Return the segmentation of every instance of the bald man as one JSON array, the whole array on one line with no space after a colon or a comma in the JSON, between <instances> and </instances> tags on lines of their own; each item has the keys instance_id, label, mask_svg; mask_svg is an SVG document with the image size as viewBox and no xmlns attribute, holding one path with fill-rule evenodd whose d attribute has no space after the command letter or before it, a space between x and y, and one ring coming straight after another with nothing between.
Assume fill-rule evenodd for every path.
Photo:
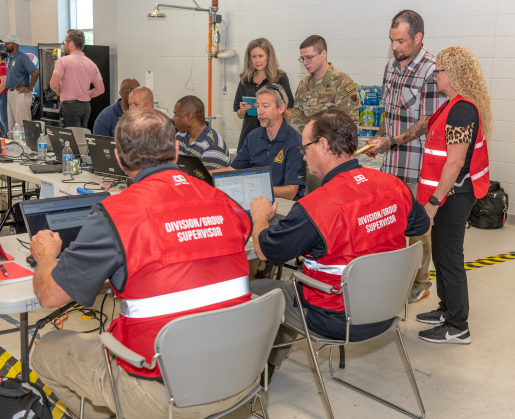
<instances>
[{"instance_id":1,"label":"bald man","mask_svg":"<svg viewBox=\"0 0 515 419\"><path fill-rule=\"evenodd\" d=\"M153 94L151 90L143 86L141 86L134 89L129 95L128 105L130 110L138 108L153 108Z\"/></svg>"},{"instance_id":2,"label":"bald man","mask_svg":"<svg viewBox=\"0 0 515 419\"><path fill-rule=\"evenodd\" d=\"M230 161L229 152L227 147L220 134L215 131L205 119L205 108L203 102L196 96L189 95L182 98L177 102L174 108L174 112L173 121L178 132L176 138L179 144L179 154L198 157L208 170L212 170L227 167Z\"/></svg>"},{"instance_id":3,"label":"bald man","mask_svg":"<svg viewBox=\"0 0 515 419\"><path fill-rule=\"evenodd\" d=\"M114 104L104 109L98 116L94 124L93 130L93 134L103 136L114 137L114 132L119 119L123 114L125 112L129 110L129 105L128 103L129 95L132 91L140 86L139 82L132 78L130 79L126 79L121 82L119 91L120 99Z\"/></svg>"}]
</instances>

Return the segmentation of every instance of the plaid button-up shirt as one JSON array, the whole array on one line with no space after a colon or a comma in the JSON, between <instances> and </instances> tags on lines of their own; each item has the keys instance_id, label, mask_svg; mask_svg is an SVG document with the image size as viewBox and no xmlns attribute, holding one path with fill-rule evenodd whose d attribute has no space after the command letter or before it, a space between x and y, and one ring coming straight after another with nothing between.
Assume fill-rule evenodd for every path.
<instances>
[{"instance_id":1,"label":"plaid button-up shirt","mask_svg":"<svg viewBox=\"0 0 515 419\"><path fill-rule=\"evenodd\" d=\"M423 116L432 116L446 99L438 91L436 84L433 79L433 74L435 67L435 57L422 49L412 62L403 69L400 68L400 63L393 57L386 66L383 82L382 99L385 104L385 136L396 136L402 134ZM397 147L392 151L388 151L385 155L381 171L392 174L409 184L417 183L421 171L426 134L408 143Z\"/></svg>"}]
</instances>

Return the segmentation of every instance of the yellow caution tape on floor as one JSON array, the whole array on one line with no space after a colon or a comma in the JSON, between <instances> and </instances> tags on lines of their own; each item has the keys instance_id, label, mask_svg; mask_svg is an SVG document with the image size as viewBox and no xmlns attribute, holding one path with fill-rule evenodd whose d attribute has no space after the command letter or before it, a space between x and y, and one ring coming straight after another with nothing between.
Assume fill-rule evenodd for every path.
<instances>
[{"instance_id":1,"label":"yellow caution tape on floor","mask_svg":"<svg viewBox=\"0 0 515 419\"><path fill-rule=\"evenodd\" d=\"M476 269L508 261L515 260L515 252L509 252L511 253L506 253L498 255L467 262L464 264L465 270L469 270ZM436 279L436 274L435 270L430 271L430 279Z\"/></svg>"},{"instance_id":2,"label":"yellow caution tape on floor","mask_svg":"<svg viewBox=\"0 0 515 419\"><path fill-rule=\"evenodd\" d=\"M44 385L35 372L31 370L30 373L30 382L34 383L42 387L53 406L52 411L53 419L72 419L72 414L60 400L57 397L48 386ZM21 378L21 362L19 361L8 352L0 347L0 375L10 378Z\"/></svg>"}]
</instances>

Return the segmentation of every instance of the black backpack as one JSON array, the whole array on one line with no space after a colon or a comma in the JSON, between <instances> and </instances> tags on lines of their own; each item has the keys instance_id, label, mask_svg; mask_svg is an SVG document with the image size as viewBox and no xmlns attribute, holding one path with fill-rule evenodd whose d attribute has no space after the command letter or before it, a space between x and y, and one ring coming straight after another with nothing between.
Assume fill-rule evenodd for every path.
<instances>
[{"instance_id":1,"label":"black backpack","mask_svg":"<svg viewBox=\"0 0 515 419\"><path fill-rule=\"evenodd\" d=\"M508 195L497 181L491 181L489 189L485 197L478 200L472 209L467 221L472 226L481 229L498 229L503 227L506 221L509 201L508 199Z\"/></svg>"},{"instance_id":2,"label":"black backpack","mask_svg":"<svg viewBox=\"0 0 515 419\"><path fill-rule=\"evenodd\" d=\"M10 419L15 418L26 419L30 417L32 419L52 419L51 407L48 399L42 388L36 384L12 378L7 378L0 376L0 419Z\"/></svg>"}]
</instances>

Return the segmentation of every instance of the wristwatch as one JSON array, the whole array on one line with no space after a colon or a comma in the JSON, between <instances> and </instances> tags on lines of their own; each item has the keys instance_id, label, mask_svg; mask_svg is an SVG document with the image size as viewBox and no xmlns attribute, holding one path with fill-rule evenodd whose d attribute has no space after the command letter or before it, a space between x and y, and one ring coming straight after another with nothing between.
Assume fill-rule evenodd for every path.
<instances>
[{"instance_id":1,"label":"wristwatch","mask_svg":"<svg viewBox=\"0 0 515 419\"><path fill-rule=\"evenodd\" d=\"M433 205L434 206L440 206L441 202L439 201L438 200L433 194L429 199L429 203Z\"/></svg>"},{"instance_id":2,"label":"wristwatch","mask_svg":"<svg viewBox=\"0 0 515 419\"><path fill-rule=\"evenodd\" d=\"M391 136L389 137L391 141L391 147L390 145L391 149L392 149L397 146L397 143L394 137L395 136Z\"/></svg>"}]
</instances>

